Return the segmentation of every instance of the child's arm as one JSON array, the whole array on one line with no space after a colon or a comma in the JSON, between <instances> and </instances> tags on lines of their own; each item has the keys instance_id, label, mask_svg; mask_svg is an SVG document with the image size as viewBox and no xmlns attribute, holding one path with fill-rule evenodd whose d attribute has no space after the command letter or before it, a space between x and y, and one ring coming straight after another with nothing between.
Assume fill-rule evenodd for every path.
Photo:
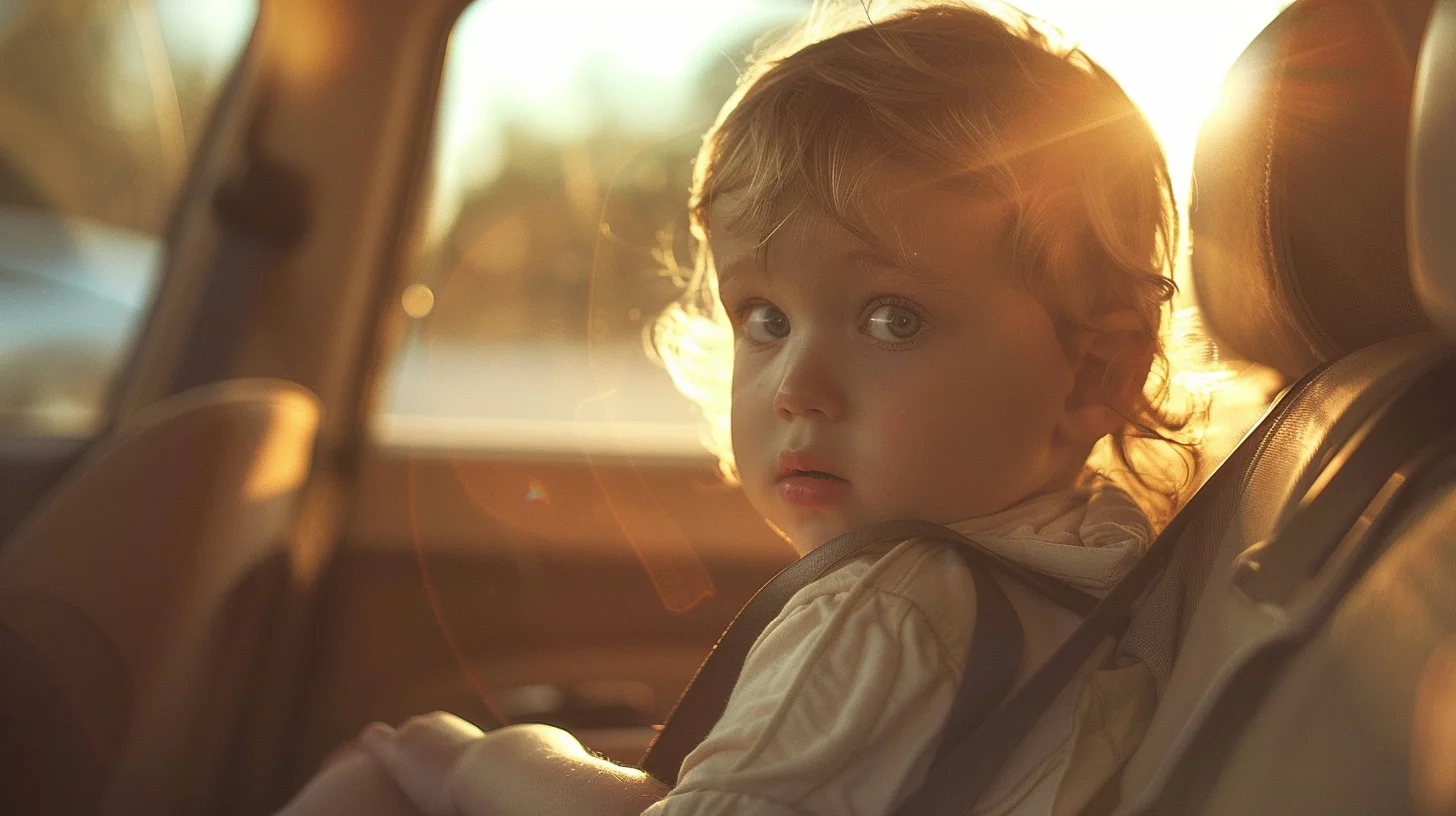
<instances>
[{"instance_id":1,"label":"child's arm","mask_svg":"<svg viewBox=\"0 0 1456 816\"><path fill-rule=\"evenodd\" d=\"M439 712L410 720L397 731L381 727L368 729L360 741L427 816L542 816L636 816L666 793L666 787L638 770L619 766L590 754L569 732L543 725L512 726L483 734L461 719Z\"/></svg>"}]
</instances>

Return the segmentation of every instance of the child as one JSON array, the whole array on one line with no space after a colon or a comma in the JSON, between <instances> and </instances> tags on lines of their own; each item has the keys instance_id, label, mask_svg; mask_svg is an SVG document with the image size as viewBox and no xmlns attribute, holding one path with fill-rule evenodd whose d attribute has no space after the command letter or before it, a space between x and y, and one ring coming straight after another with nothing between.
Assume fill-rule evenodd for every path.
<instances>
[{"instance_id":1,"label":"child","mask_svg":"<svg viewBox=\"0 0 1456 816\"><path fill-rule=\"evenodd\" d=\"M802 552L871 522L909 517L947 524L1012 560L1097 593L1127 572L1175 501L1177 481L1161 477L1134 443L1178 429L1144 387L1156 359L1175 230L1171 187L1158 143L1144 120L1109 75L1078 52L1058 50L1028 24L961 5L915 5L867 24L857 3L857 22L818 8L798 34L760 56L704 141L690 207L699 254L687 297L659 320L655 344L685 391L703 395L725 469L767 520ZM721 721L684 763L675 788L592 756L565 732L538 725L483 733L444 713L364 731L359 749L324 771L287 812L390 812L391 780L426 814L887 814L922 782L958 685L975 622L974 585L950 545L911 539L857 557L800 591L755 643ZM1112 779L1141 736L1157 696L1149 670L1103 652L1049 709L1010 757L977 813L1076 814ZM1026 633L1022 679L1077 625L1077 617L1018 585L1005 584ZM732 351L731 396L713 389L714 367L692 364ZM1112 467L1088 464L1097 443Z\"/></svg>"}]
</instances>

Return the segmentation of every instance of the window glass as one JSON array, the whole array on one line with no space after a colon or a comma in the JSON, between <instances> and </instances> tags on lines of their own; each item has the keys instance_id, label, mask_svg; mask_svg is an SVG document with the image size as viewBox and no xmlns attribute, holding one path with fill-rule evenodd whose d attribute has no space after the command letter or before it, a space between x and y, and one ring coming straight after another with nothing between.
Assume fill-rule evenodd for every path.
<instances>
[{"instance_id":1,"label":"window glass","mask_svg":"<svg viewBox=\"0 0 1456 816\"><path fill-rule=\"evenodd\" d=\"M0 4L0 435L87 435L100 428L110 383L130 350L148 305L161 262L160 235L212 106L252 27L257 0L9 0Z\"/></svg>"},{"instance_id":2,"label":"window glass","mask_svg":"<svg viewBox=\"0 0 1456 816\"><path fill-rule=\"evenodd\" d=\"M400 306L410 317L406 338L392 364L374 434L380 444L443 449L494 449L544 453L626 449L637 454L701 454L696 414L644 352L642 328L677 292L657 259L665 246L687 258L685 207L693 157L704 132L735 84L738 59L757 36L798 19L809 0L642 0L588 4L541 3L536 0L479 0L462 16L454 33L448 61L422 247ZM1288 0L1237 0L1216 4L1170 4L1160 0L1029 0L1019 5L1106 65L1145 112L1162 139L1184 202L1197 127L1217 99L1223 76L1242 49ZM1197 323L1189 303L1181 300L1170 333ZM1259 387L1250 402L1261 406L1268 388Z\"/></svg>"},{"instance_id":3,"label":"window glass","mask_svg":"<svg viewBox=\"0 0 1456 816\"><path fill-rule=\"evenodd\" d=\"M459 20L450 45L423 246L401 306L412 317L405 341L393 365L374 435L383 444L571 453L624 447L636 453L702 455L694 411L644 352L642 329L678 292L655 258L665 246L686 257L686 207L692 160L704 132L736 83L738 58L758 35L802 15L808 0L717 0L700 3L658 0L553 5L532 0L484 0L471 6Z\"/></svg>"}]
</instances>

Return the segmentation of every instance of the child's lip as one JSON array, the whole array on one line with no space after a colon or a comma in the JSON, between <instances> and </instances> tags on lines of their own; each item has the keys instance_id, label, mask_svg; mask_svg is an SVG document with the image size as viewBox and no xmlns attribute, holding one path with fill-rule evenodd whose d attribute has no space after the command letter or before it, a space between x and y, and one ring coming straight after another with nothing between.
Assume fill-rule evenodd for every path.
<instances>
[{"instance_id":1,"label":"child's lip","mask_svg":"<svg viewBox=\"0 0 1456 816\"><path fill-rule=\"evenodd\" d=\"M778 473L776 481L781 482L793 478L818 478L804 475L810 472L824 475L841 482L848 482L844 478L834 473L829 469L829 465L819 458L803 450L789 450L781 453L778 459Z\"/></svg>"},{"instance_id":2,"label":"child's lip","mask_svg":"<svg viewBox=\"0 0 1456 816\"><path fill-rule=\"evenodd\" d=\"M850 482L835 476L812 476L800 473L781 477L777 482L775 488L780 498L788 504L804 507L829 507L840 503L849 489Z\"/></svg>"},{"instance_id":3,"label":"child's lip","mask_svg":"<svg viewBox=\"0 0 1456 816\"><path fill-rule=\"evenodd\" d=\"M849 488L849 481L831 471L829 465L822 459L801 449L781 452L778 462L779 469L774 488L781 499L789 504L804 507L828 507L841 502Z\"/></svg>"}]
</instances>

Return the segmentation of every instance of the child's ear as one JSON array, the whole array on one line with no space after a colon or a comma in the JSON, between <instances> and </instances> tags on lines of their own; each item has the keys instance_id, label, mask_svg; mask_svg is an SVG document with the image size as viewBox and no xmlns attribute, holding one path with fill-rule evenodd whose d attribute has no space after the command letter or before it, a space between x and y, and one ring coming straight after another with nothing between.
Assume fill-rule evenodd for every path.
<instances>
[{"instance_id":1,"label":"child's ear","mask_svg":"<svg viewBox=\"0 0 1456 816\"><path fill-rule=\"evenodd\" d=\"M1061 429L1064 436L1078 443L1090 444L1122 427L1135 410L1153 361L1155 345L1138 313L1130 309L1106 313L1075 329L1068 345L1069 360L1074 374L1073 386L1067 395Z\"/></svg>"}]
</instances>

